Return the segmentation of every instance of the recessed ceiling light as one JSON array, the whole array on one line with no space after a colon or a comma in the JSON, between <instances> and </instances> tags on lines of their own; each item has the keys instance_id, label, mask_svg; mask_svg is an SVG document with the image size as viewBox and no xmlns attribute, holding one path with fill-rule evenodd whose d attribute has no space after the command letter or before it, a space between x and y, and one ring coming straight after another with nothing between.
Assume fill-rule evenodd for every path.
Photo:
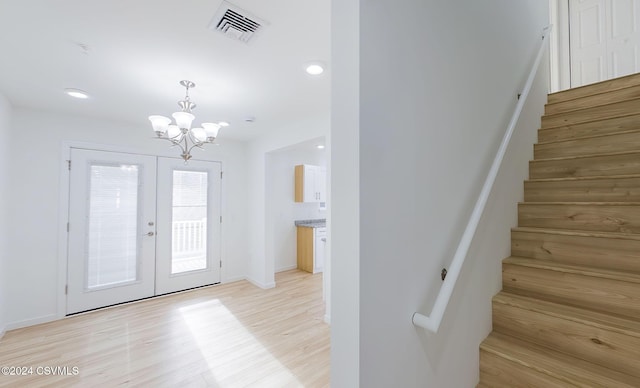
<instances>
[{"instance_id":1,"label":"recessed ceiling light","mask_svg":"<svg viewBox=\"0 0 640 388\"><path fill-rule=\"evenodd\" d=\"M317 145L317 147L316 145L317 149L323 149L326 147L323 145Z\"/></svg>"},{"instance_id":2,"label":"recessed ceiling light","mask_svg":"<svg viewBox=\"0 0 640 388\"><path fill-rule=\"evenodd\" d=\"M220 121L218 124L223 127L228 127L230 124L228 122L224 121Z\"/></svg>"},{"instance_id":3,"label":"recessed ceiling light","mask_svg":"<svg viewBox=\"0 0 640 388\"><path fill-rule=\"evenodd\" d=\"M88 93L82 90L78 89L71 88L67 88L66 90L65 88L65 93L72 97L80 99L85 99L89 98L89 97Z\"/></svg>"},{"instance_id":4,"label":"recessed ceiling light","mask_svg":"<svg viewBox=\"0 0 640 388\"><path fill-rule=\"evenodd\" d=\"M323 73L324 71L324 69L322 65L317 63L315 63L307 65L306 70L307 73L311 75L319 75Z\"/></svg>"}]
</instances>

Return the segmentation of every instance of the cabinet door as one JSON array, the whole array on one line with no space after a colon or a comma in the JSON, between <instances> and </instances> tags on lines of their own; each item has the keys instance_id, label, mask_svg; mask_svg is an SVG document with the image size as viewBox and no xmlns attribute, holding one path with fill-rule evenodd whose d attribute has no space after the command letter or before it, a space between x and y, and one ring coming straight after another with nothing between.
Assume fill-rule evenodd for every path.
<instances>
[{"instance_id":1,"label":"cabinet door","mask_svg":"<svg viewBox=\"0 0 640 388\"><path fill-rule=\"evenodd\" d=\"M310 165L297 165L295 168L295 179L294 202L304 202L309 203L326 202L326 171L325 167Z\"/></svg>"},{"instance_id":2,"label":"cabinet door","mask_svg":"<svg viewBox=\"0 0 640 388\"><path fill-rule=\"evenodd\" d=\"M315 179L316 185L316 190L318 194L318 202L326 202L326 167L317 167L316 180Z\"/></svg>"},{"instance_id":3,"label":"cabinet door","mask_svg":"<svg viewBox=\"0 0 640 388\"><path fill-rule=\"evenodd\" d=\"M314 267L313 272L315 273L323 271L325 254L326 240L326 229L322 228L315 228L314 231Z\"/></svg>"},{"instance_id":4,"label":"cabinet door","mask_svg":"<svg viewBox=\"0 0 640 388\"><path fill-rule=\"evenodd\" d=\"M318 202L318 196L316 188L316 183L318 172L316 166L304 165L304 198L303 202Z\"/></svg>"}]
</instances>

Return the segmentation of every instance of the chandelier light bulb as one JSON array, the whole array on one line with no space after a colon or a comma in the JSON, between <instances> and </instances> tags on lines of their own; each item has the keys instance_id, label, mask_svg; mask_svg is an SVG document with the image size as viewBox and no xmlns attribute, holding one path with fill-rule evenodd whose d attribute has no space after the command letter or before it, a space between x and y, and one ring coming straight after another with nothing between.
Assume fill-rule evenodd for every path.
<instances>
[{"instance_id":1,"label":"chandelier light bulb","mask_svg":"<svg viewBox=\"0 0 640 388\"><path fill-rule=\"evenodd\" d=\"M202 126L203 127L205 132L206 132L206 137L209 139L214 139L217 137L219 130L221 126L220 124L212 123L203 123Z\"/></svg>"},{"instance_id":2,"label":"chandelier light bulb","mask_svg":"<svg viewBox=\"0 0 640 388\"><path fill-rule=\"evenodd\" d=\"M151 122L153 128L157 135L157 136L161 136L165 134L166 134L168 127L172 120L168 118L163 116L157 115L153 115L148 117Z\"/></svg>"},{"instance_id":3,"label":"chandelier light bulb","mask_svg":"<svg viewBox=\"0 0 640 388\"><path fill-rule=\"evenodd\" d=\"M173 124L169 125L168 126L167 137L170 139L175 139L179 137L182 133L180 129L177 125Z\"/></svg>"},{"instance_id":4,"label":"chandelier light bulb","mask_svg":"<svg viewBox=\"0 0 640 388\"><path fill-rule=\"evenodd\" d=\"M203 142L207 140L207 136L205 131L203 128L197 127L191 129L191 132L196 140L200 142Z\"/></svg>"},{"instance_id":5,"label":"chandelier light bulb","mask_svg":"<svg viewBox=\"0 0 640 388\"><path fill-rule=\"evenodd\" d=\"M186 112L179 111L181 112L176 112L172 114L173 118L175 119L176 123L179 128L189 130L193 121L196 118L193 114Z\"/></svg>"}]
</instances>

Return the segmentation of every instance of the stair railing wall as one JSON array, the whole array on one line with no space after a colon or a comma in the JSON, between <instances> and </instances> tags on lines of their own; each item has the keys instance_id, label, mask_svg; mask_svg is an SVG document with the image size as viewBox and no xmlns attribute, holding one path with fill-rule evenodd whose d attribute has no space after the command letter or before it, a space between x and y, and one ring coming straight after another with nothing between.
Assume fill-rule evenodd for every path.
<instances>
[{"instance_id":1,"label":"stair railing wall","mask_svg":"<svg viewBox=\"0 0 640 388\"><path fill-rule=\"evenodd\" d=\"M426 316L418 312L414 313L412 319L413 324L435 333L438 331L445 312L466 258L473 238L499 171L510 141L536 76L543 55L547 46L549 34L552 26L548 26L543 29L541 39L536 57L524 87L520 95L514 111L479 196L451 263L430 314Z\"/></svg>"}]
</instances>

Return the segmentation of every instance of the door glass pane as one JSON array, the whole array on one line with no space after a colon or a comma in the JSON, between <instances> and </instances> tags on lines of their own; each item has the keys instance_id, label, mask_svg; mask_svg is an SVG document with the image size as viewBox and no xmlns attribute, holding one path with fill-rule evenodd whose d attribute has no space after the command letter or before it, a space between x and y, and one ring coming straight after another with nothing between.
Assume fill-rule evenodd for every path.
<instances>
[{"instance_id":1,"label":"door glass pane","mask_svg":"<svg viewBox=\"0 0 640 388\"><path fill-rule=\"evenodd\" d=\"M90 172L89 219L88 237L87 289L101 288L107 286L119 285L137 280L138 260L138 192L141 167L136 165L91 165Z\"/></svg>"},{"instance_id":2,"label":"door glass pane","mask_svg":"<svg viewBox=\"0 0 640 388\"><path fill-rule=\"evenodd\" d=\"M208 174L204 172L173 170L172 222L172 274L205 269L207 268L207 202Z\"/></svg>"}]
</instances>

